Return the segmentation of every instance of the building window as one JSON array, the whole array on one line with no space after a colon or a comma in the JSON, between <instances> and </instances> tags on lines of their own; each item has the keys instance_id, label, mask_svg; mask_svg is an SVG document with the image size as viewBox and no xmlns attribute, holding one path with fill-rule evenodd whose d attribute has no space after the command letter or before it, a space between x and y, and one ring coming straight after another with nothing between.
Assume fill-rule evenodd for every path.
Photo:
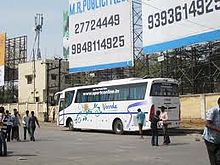
<instances>
[{"instance_id":1,"label":"building window","mask_svg":"<svg viewBox=\"0 0 220 165\"><path fill-rule=\"evenodd\" d=\"M34 98L37 99L34 101L39 102L39 97Z\"/></svg>"},{"instance_id":2,"label":"building window","mask_svg":"<svg viewBox=\"0 0 220 165\"><path fill-rule=\"evenodd\" d=\"M27 84L32 84L33 76L31 75L26 75L25 78L26 76Z\"/></svg>"},{"instance_id":3,"label":"building window","mask_svg":"<svg viewBox=\"0 0 220 165\"><path fill-rule=\"evenodd\" d=\"M69 75L65 75L65 84L71 84L71 80Z\"/></svg>"},{"instance_id":4,"label":"building window","mask_svg":"<svg viewBox=\"0 0 220 165\"><path fill-rule=\"evenodd\" d=\"M52 80L56 80L57 78L57 74L51 74L51 78Z\"/></svg>"}]
</instances>

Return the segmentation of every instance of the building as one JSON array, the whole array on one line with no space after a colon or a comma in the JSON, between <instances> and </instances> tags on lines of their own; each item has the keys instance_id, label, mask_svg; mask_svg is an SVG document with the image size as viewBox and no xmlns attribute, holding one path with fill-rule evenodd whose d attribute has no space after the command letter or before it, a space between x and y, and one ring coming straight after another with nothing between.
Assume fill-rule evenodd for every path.
<instances>
[{"instance_id":1,"label":"building","mask_svg":"<svg viewBox=\"0 0 220 165\"><path fill-rule=\"evenodd\" d=\"M46 103L52 104L54 103L53 98L54 94L59 91L68 87L69 85L68 74L69 62L65 60L60 59L56 59L54 60L40 60L33 62L19 64L18 71L19 72L18 77L19 81L18 82L18 102L21 103L41 103L45 102Z\"/></svg>"}]
</instances>

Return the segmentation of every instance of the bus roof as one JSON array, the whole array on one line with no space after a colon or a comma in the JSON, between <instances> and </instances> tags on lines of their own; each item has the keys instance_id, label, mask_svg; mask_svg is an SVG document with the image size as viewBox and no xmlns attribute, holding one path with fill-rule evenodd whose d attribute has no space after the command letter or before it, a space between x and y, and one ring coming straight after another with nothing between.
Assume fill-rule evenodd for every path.
<instances>
[{"instance_id":1,"label":"bus roof","mask_svg":"<svg viewBox=\"0 0 220 165\"><path fill-rule=\"evenodd\" d=\"M99 82L98 85L107 85L111 84L112 86L112 84L125 83L132 82L136 80L145 80L142 78L128 78L124 79L112 80Z\"/></svg>"},{"instance_id":2,"label":"bus roof","mask_svg":"<svg viewBox=\"0 0 220 165\"><path fill-rule=\"evenodd\" d=\"M99 82L98 84L90 85L80 86L74 87L70 87L63 90L64 91L56 92L60 94L60 92L63 93L63 92L73 90L85 88L92 88L104 86L108 86L117 85L122 84L120 85L127 84L132 84L146 82L159 82L163 81L168 82L178 83L178 81L174 79L168 78L149 78L145 79L141 78L128 78L124 79L112 80Z\"/></svg>"}]
</instances>

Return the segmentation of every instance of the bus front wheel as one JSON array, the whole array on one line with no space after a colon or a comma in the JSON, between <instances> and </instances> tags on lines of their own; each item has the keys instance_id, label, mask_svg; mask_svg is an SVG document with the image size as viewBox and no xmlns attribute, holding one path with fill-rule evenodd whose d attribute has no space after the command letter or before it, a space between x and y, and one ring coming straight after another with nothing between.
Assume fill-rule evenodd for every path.
<instances>
[{"instance_id":1,"label":"bus front wheel","mask_svg":"<svg viewBox=\"0 0 220 165\"><path fill-rule=\"evenodd\" d=\"M72 119L68 119L67 125L70 131L73 131L74 129L74 127Z\"/></svg>"},{"instance_id":2,"label":"bus front wheel","mask_svg":"<svg viewBox=\"0 0 220 165\"><path fill-rule=\"evenodd\" d=\"M116 134L123 134L123 124L121 120L120 119L116 119L114 122L113 126L113 130L115 133Z\"/></svg>"}]
</instances>

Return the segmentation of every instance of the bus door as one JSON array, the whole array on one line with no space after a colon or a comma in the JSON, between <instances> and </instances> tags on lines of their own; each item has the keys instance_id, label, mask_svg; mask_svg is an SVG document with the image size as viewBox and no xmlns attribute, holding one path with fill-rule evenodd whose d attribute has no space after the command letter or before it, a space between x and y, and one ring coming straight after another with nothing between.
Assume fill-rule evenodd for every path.
<instances>
[{"instance_id":1,"label":"bus door","mask_svg":"<svg viewBox=\"0 0 220 165\"><path fill-rule=\"evenodd\" d=\"M70 107L73 102L73 101L75 90L70 90L72 91L66 91L64 95L64 96L65 97L60 99L59 110L59 125L65 125L66 123L65 124L65 119L66 115L72 113L72 110L74 110Z\"/></svg>"},{"instance_id":2,"label":"bus door","mask_svg":"<svg viewBox=\"0 0 220 165\"><path fill-rule=\"evenodd\" d=\"M64 104L65 106L64 101L64 99L60 99L59 104L59 114L58 121L59 125L64 125L64 117L65 111Z\"/></svg>"}]
</instances>

